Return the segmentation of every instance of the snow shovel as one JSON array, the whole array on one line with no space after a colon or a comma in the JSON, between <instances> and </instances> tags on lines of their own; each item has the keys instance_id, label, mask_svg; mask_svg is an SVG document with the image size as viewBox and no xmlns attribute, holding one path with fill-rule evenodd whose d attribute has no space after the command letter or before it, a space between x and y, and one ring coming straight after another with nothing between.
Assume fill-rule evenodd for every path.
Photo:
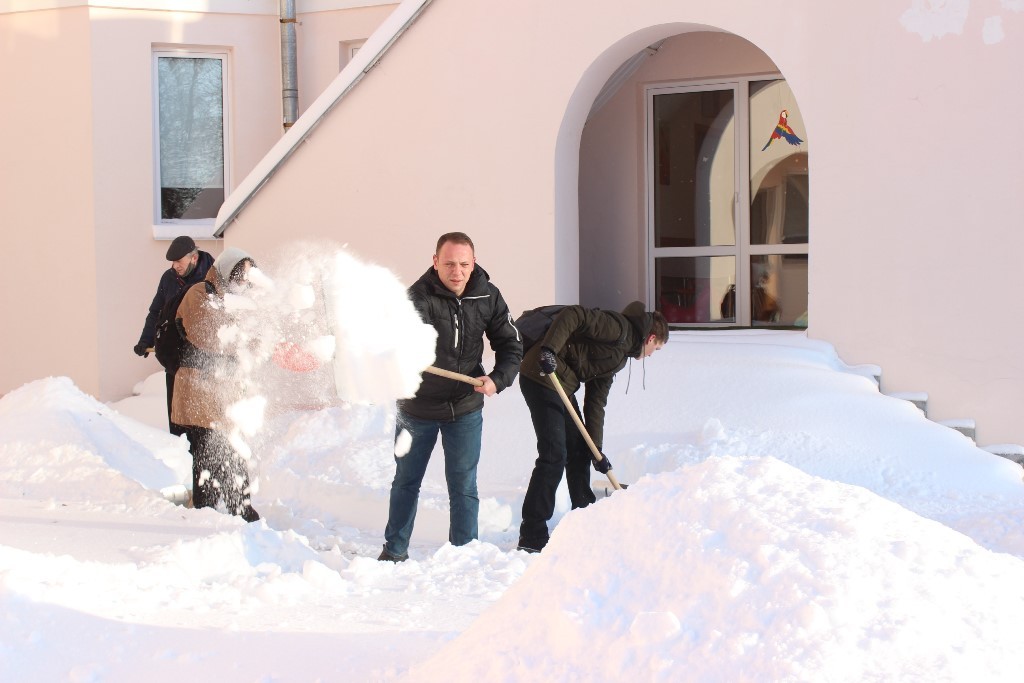
<instances>
[{"instance_id":1,"label":"snow shovel","mask_svg":"<svg viewBox=\"0 0 1024 683\"><path fill-rule=\"evenodd\" d=\"M590 436L555 373L550 373L549 376L554 387L577 426L580 432L590 449L596 461L600 461L604 459L600 451L596 446ZM610 468L606 475L614 490L620 490L623 488L618 481L612 470Z\"/></svg>"},{"instance_id":2,"label":"snow shovel","mask_svg":"<svg viewBox=\"0 0 1024 683\"><path fill-rule=\"evenodd\" d=\"M483 386L483 381L477 379L466 375L438 368L434 366L429 366L423 371L436 375L459 381L475 386Z\"/></svg>"}]
</instances>

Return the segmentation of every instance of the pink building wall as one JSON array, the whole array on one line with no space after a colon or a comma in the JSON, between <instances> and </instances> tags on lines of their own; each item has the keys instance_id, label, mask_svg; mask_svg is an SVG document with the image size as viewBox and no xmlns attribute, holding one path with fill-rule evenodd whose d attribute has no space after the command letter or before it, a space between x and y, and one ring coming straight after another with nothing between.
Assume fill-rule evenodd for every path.
<instances>
[{"instance_id":1,"label":"pink building wall","mask_svg":"<svg viewBox=\"0 0 1024 683\"><path fill-rule=\"evenodd\" d=\"M100 379L97 364L83 364L82 359L98 357L100 302L96 260L94 183L91 92L92 79L88 61L81 58L91 50L87 9L76 9L0 16L0 83L5 93L0 111L0 130L6 131L0 162L0 231L4 245L0 307L2 326L0 365L1 393L46 375L75 375L85 385L97 389Z\"/></svg>"},{"instance_id":2,"label":"pink building wall","mask_svg":"<svg viewBox=\"0 0 1024 683\"><path fill-rule=\"evenodd\" d=\"M316 6L300 0L297 4L297 12L300 23L297 29L297 43L299 74L299 111L304 111L321 93L338 74L342 66L341 43L360 43L370 36L394 9L395 4L385 4L366 7L355 7L342 11L303 11L308 7Z\"/></svg>"}]
</instances>

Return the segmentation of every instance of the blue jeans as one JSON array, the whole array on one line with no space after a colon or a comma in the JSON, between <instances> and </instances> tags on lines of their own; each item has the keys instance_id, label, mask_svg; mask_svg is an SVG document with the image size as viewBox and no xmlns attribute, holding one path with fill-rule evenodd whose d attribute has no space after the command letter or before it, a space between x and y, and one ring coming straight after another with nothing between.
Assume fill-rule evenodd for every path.
<instances>
[{"instance_id":1,"label":"blue jeans","mask_svg":"<svg viewBox=\"0 0 1024 683\"><path fill-rule=\"evenodd\" d=\"M478 537L478 522L479 502L477 484L477 470L481 449L482 411L478 410L449 421L426 420L418 419L399 410L396 427L396 439L403 430L410 433L412 440L408 453L401 457L396 456L396 473L390 490L389 517L385 532L385 550L394 557L406 557L415 521L418 497L424 475L439 432L441 435L445 461L445 472L450 504L450 518L449 541L454 545L465 545Z\"/></svg>"}]
</instances>

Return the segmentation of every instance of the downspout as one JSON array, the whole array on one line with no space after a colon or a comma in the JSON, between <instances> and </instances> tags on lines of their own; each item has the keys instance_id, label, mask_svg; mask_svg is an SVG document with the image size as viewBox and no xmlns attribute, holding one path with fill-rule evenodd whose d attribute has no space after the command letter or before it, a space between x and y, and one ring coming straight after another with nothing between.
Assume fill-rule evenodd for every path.
<instances>
[{"instance_id":1,"label":"downspout","mask_svg":"<svg viewBox=\"0 0 1024 683\"><path fill-rule=\"evenodd\" d=\"M401 0L400 4L388 18L372 35L326 90L311 103L292 128L287 129L281 138L227 198L222 206L214 223L214 237L221 238L227 228L264 185L281 167L341 100L377 65L392 46L425 10L432 0Z\"/></svg>"},{"instance_id":2,"label":"downspout","mask_svg":"<svg viewBox=\"0 0 1024 683\"><path fill-rule=\"evenodd\" d=\"M298 117L298 94L296 46L296 27L295 0L280 0L280 29L282 72L283 126L286 131L294 124Z\"/></svg>"}]
</instances>

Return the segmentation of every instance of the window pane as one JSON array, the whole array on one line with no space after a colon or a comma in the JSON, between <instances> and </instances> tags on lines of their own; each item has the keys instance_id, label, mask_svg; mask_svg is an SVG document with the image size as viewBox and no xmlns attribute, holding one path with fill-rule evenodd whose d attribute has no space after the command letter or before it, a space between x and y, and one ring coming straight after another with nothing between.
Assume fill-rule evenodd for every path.
<instances>
[{"instance_id":1,"label":"window pane","mask_svg":"<svg viewBox=\"0 0 1024 683\"><path fill-rule=\"evenodd\" d=\"M751 256L751 322L754 327L783 326L807 327L808 286L808 255L798 255L771 255Z\"/></svg>"},{"instance_id":2,"label":"window pane","mask_svg":"<svg viewBox=\"0 0 1024 683\"><path fill-rule=\"evenodd\" d=\"M654 100L654 235L655 247L723 246L735 244L734 209L735 186L734 99L732 90L709 91L655 95Z\"/></svg>"},{"instance_id":3,"label":"window pane","mask_svg":"<svg viewBox=\"0 0 1024 683\"><path fill-rule=\"evenodd\" d=\"M223 85L222 60L215 58L158 57L159 146L161 194L161 218L166 219L199 219L215 217L224 199Z\"/></svg>"},{"instance_id":4,"label":"window pane","mask_svg":"<svg viewBox=\"0 0 1024 683\"><path fill-rule=\"evenodd\" d=\"M728 305L731 285L736 279L736 259L732 255L711 257L675 257L655 259L655 270L657 307L670 323L735 322L735 313Z\"/></svg>"},{"instance_id":5,"label":"window pane","mask_svg":"<svg viewBox=\"0 0 1024 683\"><path fill-rule=\"evenodd\" d=\"M803 123L793 94L784 80L754 82L750 83L750 141L751 204L750 223L751 244L808 244L808 148L803 131Z\"/></svg>"}]
</instances>

